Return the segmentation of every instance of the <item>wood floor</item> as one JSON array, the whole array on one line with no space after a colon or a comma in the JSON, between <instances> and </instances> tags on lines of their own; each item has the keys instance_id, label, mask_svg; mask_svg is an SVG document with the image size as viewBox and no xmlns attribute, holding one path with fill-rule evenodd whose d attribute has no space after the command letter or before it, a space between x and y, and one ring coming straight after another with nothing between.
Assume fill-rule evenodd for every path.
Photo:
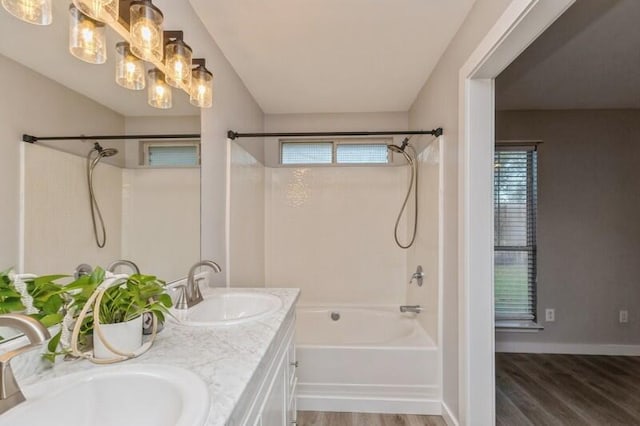
<instances>
[{"instance_id":1,"label":"wood floor","mask_svg":"<svg viewBox=\"0 0 640 426\"><path fill-rule=\"evenodd\" d=\"M429 416L386 414L346 413L322 412L308 412L298 411L297 426L446 426L444 420L438 416Z\"/></svg>"},{"instance_id":2,"label":"wood floor","mask_svg":"<svg viewBox=\"0 0 640 426\"><path fill-rule=\"evenodd\" d=\"M640 425L640 357L587 356L577 355L519 354L496 354L496 403L497 425L511 426L546 425Z\"/></svg>"}]
</instances>

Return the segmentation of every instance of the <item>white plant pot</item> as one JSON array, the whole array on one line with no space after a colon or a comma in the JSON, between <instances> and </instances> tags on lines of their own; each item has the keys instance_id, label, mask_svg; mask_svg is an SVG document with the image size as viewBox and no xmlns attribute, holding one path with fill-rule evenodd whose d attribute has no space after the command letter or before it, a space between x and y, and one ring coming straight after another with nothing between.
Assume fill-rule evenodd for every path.
<instances>
[{"instance_id":1,"label":"white plant pot","mask_svg":"<svg viewBox=\"0 0 640 426\"><path fill-rule=\"evenodd\" d=\"M120 352L131 353L142 347L142 315L136 318L127 322L112 324L101 324L100 329L104 338L108 341L109 345ZM94 348L94 357L101 359L107 359L121 356L107 349L101 339L100 339L96 330L94 330L93 340Z\"/></svg>"}]
</instances>

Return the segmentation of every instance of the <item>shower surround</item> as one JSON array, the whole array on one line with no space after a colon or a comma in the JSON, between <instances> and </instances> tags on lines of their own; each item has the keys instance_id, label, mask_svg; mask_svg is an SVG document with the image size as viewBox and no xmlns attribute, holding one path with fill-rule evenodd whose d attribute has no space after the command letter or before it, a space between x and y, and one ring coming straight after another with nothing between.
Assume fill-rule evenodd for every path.
<instances>
[{"instance_id":1,"label":"shower surround","mask_svg":"<svg viewBox=\"0 0 640 426\"><path fill-rule=\"evenodd\" d=\"M420 181L418 234L415 245L407 250L398 249L393 238L393 227L408 185L409 169L403 160L387 166L328 166L284 167L274 164L272 141L265 140L267 167L255 160L238 143L230 142L230 210L231 286L259 285L261 279L270 287L293 287L302 289L296 338L300 360L299 398L300 407L338 411L440 413L442 381L441 374L440 268L440 140L417 136L410 141L417 149ZM245 253L248 248L256 255L264 251L264 278L253 267L243 268L243 264L254 263ZM425 285L407 284L418 263L425 268ZM417 315L399 313L399 305L420 304L425 310ZM384 365L394 365L393 369L402 368L395 379L380 373ZM407 235L407 223L411 224L413 207L409 203L410 214L401 221L401 236ZM333 311L341 312L341 319L334 323L330 317ZM277 130L300 131L305 129L284 126ZM335 369L345 377L340 380L329 373ZM353 125L362 128L371 128L361 124ZM250 279L246 270L254 271ZM377 368L372 360L382 363Z\"/></svg>"}]
</instances>

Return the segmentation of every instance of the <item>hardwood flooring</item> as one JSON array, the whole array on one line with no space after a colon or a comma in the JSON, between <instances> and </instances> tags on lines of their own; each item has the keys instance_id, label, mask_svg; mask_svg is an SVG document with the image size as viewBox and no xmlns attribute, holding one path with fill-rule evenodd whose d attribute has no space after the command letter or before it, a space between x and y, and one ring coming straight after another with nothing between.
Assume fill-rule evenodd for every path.
<instances>
[{"instance_id":1,"label":"hardwood flooring","mask_svg":"<svg viewBox=\"0 0 640 426\"><path fill-rule=\"evenodd\" d=\"M345 413L327 412L310 412L298 411L297 426L446 426L444 420L438 416L429 416L390 414Z\"/></svg>"},{"instance_id":2,"label":"hardwood flooring","mask_svg":"<svg viewBox=\"0 0 640 426\"><path fill-rule=\"evenodd\" d=\"M549 425L640 425L640 357L533 354L502 354L496 354L496 425L512 426Z\"/></svg>"}]
</instances>

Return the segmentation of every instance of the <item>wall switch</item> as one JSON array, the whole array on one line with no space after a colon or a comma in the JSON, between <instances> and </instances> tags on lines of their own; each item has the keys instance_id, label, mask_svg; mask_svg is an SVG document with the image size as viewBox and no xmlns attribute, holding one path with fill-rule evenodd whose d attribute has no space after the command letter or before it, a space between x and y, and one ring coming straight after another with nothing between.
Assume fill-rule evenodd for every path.
<instances>
[{"instance_id":1,"label":"wall switch","mask_svg":"<svg viewBox=\"0 0 640 426\"><path fill-rule=\"evenodd\" d=\"M626 310L620 310L619 313L619 323L628 323L628 311Z\"/></svg>"},{"instance_id":2,"label":"wall switch","mask_svg":"<svg viewBox=\"0 0 640 426\"><path fill-rule=\"evenodd\" d=\"M555 309L546 309L545 312L545 321L548 322L554 322L555 320Z\"/></svg>"}]
</instances>

